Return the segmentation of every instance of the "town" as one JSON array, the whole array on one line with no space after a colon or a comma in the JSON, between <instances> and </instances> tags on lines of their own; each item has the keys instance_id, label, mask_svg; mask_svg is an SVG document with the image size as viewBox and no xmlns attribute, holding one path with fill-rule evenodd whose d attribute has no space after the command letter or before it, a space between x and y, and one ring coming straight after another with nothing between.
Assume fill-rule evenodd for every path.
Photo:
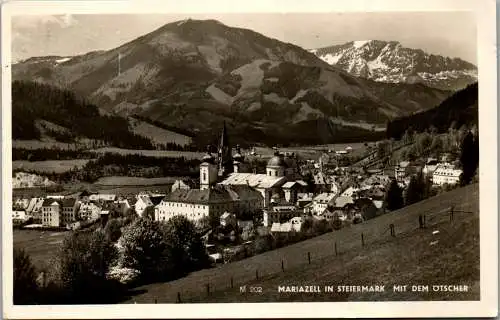
<instances>
[{"instance_id":1,"label":"town","mask_svg":"<svg viewBox=\"0 0 500 320\"><path fill-rule=\"evenodd\" d=\"M232 148L229 135L224 124L216 153L208 149L199 167L199 186L188 181L176 180L168 193L145 191L125 196L113 194L84 191L69 195L48 195L44 197L14 198L12 217L14 225L26 229L42 229L75 230L100 222L105 225L108 220L119 217L137 218L141 217L164 222L175 216L183 216L194 223L203 234L207 251L214 263L228 262L248 256L248 247L256 237L272 234L299 233L319 234L374 218L402 206L388 203L388 189L391 185L400 190L401 195L408 190L411 180L419 176L426 181L433 190L443 188L447 190L459 184L463 171L449 161L450 154L443 153L440 159L430 157L405 161L382 168L366 169L367 164L380 162L379 150L375 150L351 166L340 166L343 157L352 152L350 145L343 150L327 150L316 160L299 161L298 156L290 152L280 152L276 147L272 157L268 159L264 172L256 172L245 159L245 154L238 145ZM253 150L248 156L256 154Z\"/></svg>"}]
</instances>

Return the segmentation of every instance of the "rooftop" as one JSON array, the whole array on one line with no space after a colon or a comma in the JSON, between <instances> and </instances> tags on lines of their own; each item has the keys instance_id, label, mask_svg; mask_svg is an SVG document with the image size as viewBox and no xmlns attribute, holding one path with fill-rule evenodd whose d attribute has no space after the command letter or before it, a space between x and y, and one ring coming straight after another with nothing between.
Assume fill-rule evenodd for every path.
<instances>
[{"instance_id":1,"label":"rooftop","mask_svg":"<svg viewBox=\"0 0 500 320\"><path fill-rule=\"evenodd\" d=\"M241 173L232 173L224 180L218 184L225 185L247 185L251 187L258 188L271 188L277 186L286 181L286 177L275 177L269 176L265 174Z\"/></svg>"}]
</instances>

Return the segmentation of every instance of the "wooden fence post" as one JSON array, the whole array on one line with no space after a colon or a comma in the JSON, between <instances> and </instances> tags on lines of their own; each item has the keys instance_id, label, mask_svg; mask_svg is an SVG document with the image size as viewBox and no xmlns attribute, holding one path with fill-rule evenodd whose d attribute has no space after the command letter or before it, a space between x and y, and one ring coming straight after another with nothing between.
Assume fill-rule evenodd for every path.
<instances>
[{"instance_id":1,"label":"wooden fence post","mask_svg":"<svg viewBox=\"0 0 500 320\"><path fill-rule=\"evenodd\" d=\"M177 302L180 303L181 303L181 295L179 291L177 294Z\"/></svg>"},{"instance_id":2,"label":"wooden fence post","mask_svg":"<svg viewBox=\"0 0 500 320\"><path fill-rule=\"evenodd\" d=\"M362 245L364 248L365 244L364 235L365 234L361 233L361 239Z\"/></svg>"},{"instance_id":3,"label":"wooden fence post","mask_svg":"<svg viewBox=\"0 0 500 320\"><path fill-rule=\"evenodd\" d=\"M282 259L281 264L281 268L283 273L285 271L284 266L284 262Z\"/></svg>"},{"instance_id":4,"label":"wooden fence post","mask_svg":"<svg viewBox=\"0 0 500 320\"><path fill-rule=\"evenodd\" d=\"M311 255L309 251L308 254L308 263L311 264Z\"/></svg>"},{"instance_id":5,"label":"wooden fence post","mask_svg":"<svg viewBox=\"0 0 500 320\"><path fill-rule=\"evenodd\" d=\"M233 288L234 284L233 282L233 278L232 276L230 280L231 284L231 288Z\"/></svg>"},{"instance_id":6,"label":"wooden fence post","mask_svg":"<svg viewBox=\"0 0 500 320\"><path fill-rule=\"evenodd\" d=\"M450 221L453 221L454 217L454 206L451 206L450 211Z\"/></svg>"},{"instance_id":7,"label":"wooden fence post","mask_svg":"<svg viewBox=\"0 0 500 320\"><path fill-rule=\"evenodd\" d=\"M258 280L259 279L258 268L256 271L256 279Z\"/></svg>"},{"instance_id":8,"label":"wooden fence post","mask_svg":"<svg viewBox=\"0 0 500 320\"><path fill-rule=\"evenodd\" d=\"M335 242L334 247L335 252L335 256L337 256L338 255L337 242Z\"/></svg>"},{"instance_id":9,"label":"wooden fence post","mask_svg":"<svg viewBox=\"0 0 500 320\"><path fill-rule=\"evenodd\" d=\"M208 282L206 285L207 296L210 295L210 286Z\"/></svg>"}]
</instances>

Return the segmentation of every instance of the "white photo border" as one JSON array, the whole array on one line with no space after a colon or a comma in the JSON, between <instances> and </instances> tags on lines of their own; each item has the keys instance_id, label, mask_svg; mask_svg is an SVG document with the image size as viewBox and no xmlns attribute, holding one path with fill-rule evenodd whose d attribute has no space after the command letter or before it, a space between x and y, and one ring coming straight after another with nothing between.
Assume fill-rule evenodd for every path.
<instances>
[{"instance_id":1,"label":"white photo border","mask_svg":"<svg viewBox=\"0 0 500 320\"><path fill-rule=\"evenodd\" d=\"M391 0L308 0L257 0L249 1L219 0L205 1L201 0L125 1L14 1L3 4L1 12L2 110L2 253L2 275L3 317L13 319L24 319L145 318L228 318L289 317L293 318L310 317L481 317L496 316L498 304L498 260L497 145L497 117L496 4L494 0L427 0L413 1ZM12 15L74 14L165 13L182 13L279 12L389 12L471 11L476 13L477 33L479 96L480 164L479 168L480 184L480 301L418 302L336 302L306 303L274 303L180 304L162 304L79 305L59 306L14 306L12 299L12 223L9 212L12 201L11 96L11 46L10 37Z\"/></svg>"}]
</instances>

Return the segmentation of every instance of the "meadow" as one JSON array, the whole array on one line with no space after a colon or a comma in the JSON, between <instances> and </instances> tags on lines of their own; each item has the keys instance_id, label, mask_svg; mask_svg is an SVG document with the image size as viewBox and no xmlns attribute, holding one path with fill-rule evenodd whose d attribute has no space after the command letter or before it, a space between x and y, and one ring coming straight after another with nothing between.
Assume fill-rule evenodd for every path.
<instances>
[{"instance_id":1,"label":"meadow","mask_svg":"<svg viewBox=\"0 0 500 320\"><path fill-rule=\"evenodd\" d=\"M61 173L66 172L76 167L79 168L83 167L90 159L75 159L73 160L53 160L37 161L17 160L12 162L12 170L21 170L34 171L40 173L52 173L50 172Z\"/></svg>"},{"instance_id":2,"label":"meadow","mask_svg":"<svg viewBox=\"0 0 500 320\"><path fill-rule=\"evenodd\" d=\"M37 270L42 270L46 268L50 268L51 259L56 255L58 249L64 238L69 233L66 231L61 232L57 231L48 231L24 229L13 229L13 244L14 248L23 248L29 255L34 265Z\"/></svg>"},{"instance_id":3,"label":"meadow","mask_svg":"<svg viewBox=\"0 0 500 320\"><path fill-rule=\"evenodd\" d=\"M475 184L448 192L365 222L276 250L266 252L241 261L195 272L181 279L165 283L156 283L135 288L137 293L124 303L175 303L180 293L182 302L245 302L300 301L311 300L320 301L385 300L431 300L450 299L473 300L479 298L479 231L478 227L479 211L479 185ZM334 295L309 295L277 294L277 285L292 284L368 284L429 284L466 284L472 287L470 293L457 296L443 293L430 295L418 294L407 295L388 292L381 295L368 294ZM239 294L239 285L263 287L263 294ZM455 219L451 224L447 213L452 205L457 210L471 211L468 213L455 213ZM418 229L418 217L425 213L428 229ZM390 237L389 224L395 224L396 237ZM436 246L431 246L430 241L439 240ZM438 237L431 233L439 229ZM361 244L361 233L366 245ZM207 283L211 294L206 294ZM308 252L311 257L311 264L308 263ZM338 256L334 250L336 243ZM285 272L281 270L282 262ZM234 285L231 289L231 278Z\"/></svg>"}]
</instances>

